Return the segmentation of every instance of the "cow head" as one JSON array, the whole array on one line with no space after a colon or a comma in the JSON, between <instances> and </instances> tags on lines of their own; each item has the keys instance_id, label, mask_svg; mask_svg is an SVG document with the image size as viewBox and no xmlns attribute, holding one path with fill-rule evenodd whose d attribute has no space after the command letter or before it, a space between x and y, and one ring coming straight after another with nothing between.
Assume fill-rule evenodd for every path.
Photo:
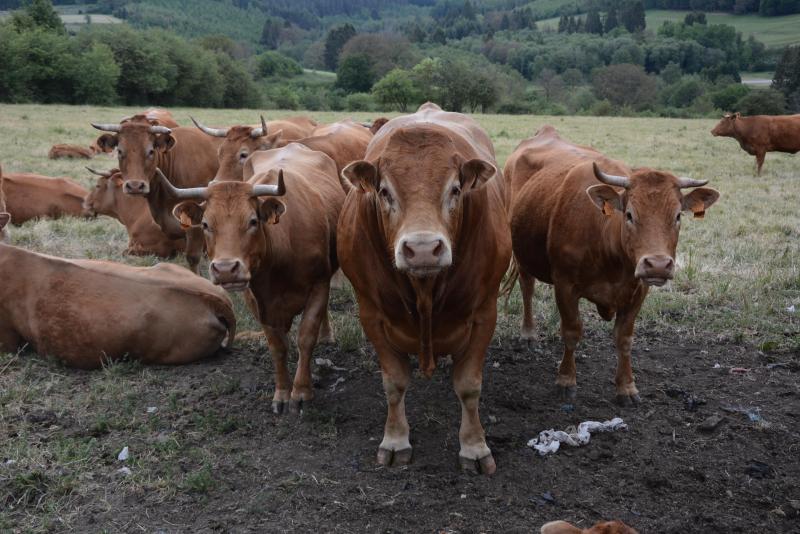
<instances>
[{"instance_id":1,"label":"cow head","mask_svg":"<svg viewBox=\"0 0 800 534\"><path fill-rule=\"evenodd\" d=\"M342 170L342 185L347 190L354 190L354 194L368 195L382 220L381 228L385 246L397 269L415 278L424 278L437 275L453 263L453 244L457 242L460 231L465 197L483 186L496 172L495 166L487 161L476 159L467 160L460 156L450 138L438 132L424 129L400 129L392 134L381 157L374 162L364 160L351 163Z\"/></svg>"},{"instance_id":2,"label":"cow head","mask_svg":"<svg viewBox=\"0 0 800 534\"><path fill-rule=\"evenodd\" d=\"M208 256L210 260L209 271L211 281L229 291L240 291L247 288L253 271L257 270L269 253L268 227L279 222L286 209L285 205L277 198L268 198L286 194L282 170L269 172L277 175L276 185L254 185L248 182L231 181L214 183L206 187L179 189L173 187L159 169L158 174L170 194L181 201L173 208L173 214L183 227L201 226L204 232Z\"/></svg>"},{"instance_id":3,"label":"cow head","mask_svg":"<svg viewBox=\"0 0 800 534\"><path fill-rule=\"evenodd\" d=\"M278 146L282 136L282 129L269 134L267 125L262 115L260 127L240 126L234 126L226 129L212 128L206 127L191 117L192 122L203 132L214 137L220 137L225 139L218 149L218 155L219 167L216 175L212 182L229 181L243 181L243 164L254 151L267 150Z\"/></svg>"},{"instance_id":4,"label":"cow head","mask_svg":"<svg viewBox=\"0 0 800 534\"><path fill-rule=\"evenodd\" d=\"M742 118L739 112L732 114L726 113L716 126L711 130L712 136L724 136L731 137L735 134L736 126L736 122Z\"/></svg>"},{"instance_id":5,"label":"cow head","mask_svg":"<svg viewBox=\"0 0 800 534\"><path fill-rule=\"evenodd\" d=\"M118 169L113 169L109 171L97 171L91 168L87 167L90 172L98 176L95 186L87 195L84 200L83 205L84 213L89 216L105 215L114 216L117 214L116 201L116 196L122 188L123 184L122 176Z\"/></svg>"},{"instance_id":6,"label":"cow head","mask_svg":"<svg viewBox=\"0 0 800 534\"><path fill-rule=\"evenodd\" d=\"M635 277L648 285L662 286L674 276L674 260L680 229L682 212L692 212L696 218L702 218L705 212L719 197L719 193L713 189L702 187L707 181L676 177L668 173L647 169L638 169L631 177L615 176L603 173L597 164L593 163L594 174L602 184L590 186L586 191L593 202L607 217L623 217L621 238L627 256L635 265ZM682 188L695 188L686 194L681 193ZM618 191L615 187L621 187L623 191Z\"/></svg>"},{"instance_id":7,"label":"cow head","mask_svg":"<svg viewBox=\"0 0 800 534\"><path fill-rule=\"evenodd\" d=\"M97 138L96 145L103 151L116 149L119 169L124 179L123 190L126 194L146 196L150 190L150 183L154 176L160 155L169 151L175 146L176 140L169 128L155 124L144 116L135 116L120 124L91 124L97 129L108 132Z\"/></svg>"}]
</instances>

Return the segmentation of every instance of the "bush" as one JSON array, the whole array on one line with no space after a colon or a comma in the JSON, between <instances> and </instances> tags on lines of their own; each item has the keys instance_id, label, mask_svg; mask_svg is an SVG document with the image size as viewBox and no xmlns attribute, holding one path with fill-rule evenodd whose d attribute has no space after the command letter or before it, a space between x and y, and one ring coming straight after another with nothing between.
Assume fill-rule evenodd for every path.
<instances>
[{"instance_id":1,"label":"bush","mask_svg":"<svg viewBox=\"0 0 800 534\"><path fill-rule=\"evenodd\" d=\"M285 78L292 77L303 73L302 67L295 61L277 52L271 51L260 54L254 60L256 75L262 78L275 76Z\"/></svg>"},{"instance_id":2,"label":"bush","mask_svg":"<svg viewBox=\"0 0 800 534\"><path fill-rule=\"evenodd\" d=\"M279 86L271 87L268 93L268 97L273 109L278 109L295 110L299 108L299 100L297 94L291 90L288 86Z\"/></svg>"},{"instance_id":3,"label":"bush","mask_svg":"<svg viewBox=\"0 0 800 534\"><path fill-rule=\"evenodd\" d=\"M595 70L593 77L593 84L595 92L599 99L607 100L617 106L629 106L636 110L643 110L651 107L655 100L657 86L654 78L646 74L642 66L630 64L613 65Z\"/></svg>"},{"instance_id":4,"label":"bush","mask_svg":"<svg viewBox=\"0 0 800 534\"><path fill-rule=\"evenodd\" d=\"M365 93L351 93L345 99L347 111L373 111L375 108L375 102L371 94Z\"/></svg>"},{"instance_id":5,"label":"bush","mask_svg":"<svg viewBox=\"0 0 800 534\"><path fill-rule=\"evenodd\" d=\"M780 92L773 89L762 89L752 91L740 99L735 106L736 110L744 115L780 115L786 113L786 101L784 95Z\"/></svg>"},{"instance_id":6,"label":"bush","mask_svg":"<svg viewBox=\"0 0 800 534\"><path fill-rule=\"evenodd\" d=\"M348 93L364 93L370 91L375 81L375 76L373 72L371 61L369 57L362 54L349 56L341 61L337 70L336 86Z\"/></svg>"},{"instance_id":7,"label":"bush","mask_svg":"<svg viewBox=\"0 0 800 534\"><path fill-rule=\"evenodd\" d=\"M738 101L748 94L750 90L746 85L740 84L732 84L710 94L711 100L715 108L725 111L733 111Z\"/></svg>"}]
</instances>

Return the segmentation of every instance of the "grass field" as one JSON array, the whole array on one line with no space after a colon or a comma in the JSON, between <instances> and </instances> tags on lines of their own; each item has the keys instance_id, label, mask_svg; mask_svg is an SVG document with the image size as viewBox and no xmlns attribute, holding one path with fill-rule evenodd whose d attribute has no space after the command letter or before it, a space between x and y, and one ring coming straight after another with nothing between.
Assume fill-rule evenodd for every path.
<instances>
[{"instance_id":1,"label":"grass field","mask_svg":"<svg viewBox=\"0 0 800 534\"><path fill-rule=\"evenodd\" d=\"M247 342L251 351L237 360L259 378L232 376L222 365L186 367L191 375L176 394L173 369L147 369L132 363L116 364L96 373L78 373L30 354L0 355L0 451L0 531L44 531L107 527L107 522L88 527L86 511L91 509L113 523L112 531L134 531L141 515L157 507L161 512L188 502L198 507L220 495L219 482L247 478L256 487L271 487L269 466L247 464L251 449L276 447L284 455L292 453L287 446L253 441L252 430L263 424L285 437L293 436L297 428L256 415L257 421L225 404L254 392L266 409L271 367L262 342ZM765 354L773 361L796 358L800 350L800 318L788 309L800 309L800 176L796 156L769 153L761 178L754 177L754 158L743 152L734 140L710 136L714 120L477 115L477 119L491 134L501 166L518 143L545 124L552 124L568 139L594 147L633 166L650 166L709 181L723 195L702 221L686 219L678 248L676 280L650 293L637 323L637 335L656 348L662 338L705 347L733 347L728 353ZM47 160L47 151L53 143L89 144L98 135L88 121L112 122L137 110L125 108L25 105L1 105L0 158L4 171L70 176L88 187L94 181L84 169L85 161ZM33 222L12 229L12 243L37 251L63 256L98 258L140 264L155 263L155 258L130 258L120 255L128 240L121 225L108 218ZM323 354L334 360L346 352L355 366L374 378L376 366L352 308L352 296L347 289L335 292L333 317L339 344ZM283 473L275 493L257 498L302 507L303 492L340 482L310 477L301 467ZM177 122L188 125L190 114L209 125L256 123L259 111L173 109ZM558 319L549 285L537 284L537 320L543 341L557 353ZM323 411L311 412L308 429L325 448L344 436L341 416ZM521 305L516 290L506 310L503 306L494 346L508 347L518 332ZM118 478L112 461L122 444L137 445L132 477ZM607 352L610 327L587 305L582 308L588 335L603 339ZM257 326L237 299L240 332ZM242 438L233 448L220 449L213 441L231 433ZM232 516L260 513L246 505L228 501ZM343 118L345 113L311 113L321 123ZM382 401L378 378L374 383L374 409L380 416ZM368 487L364 499L379 509L390 496L371 497ZM90 165L110 169L116 161L98 156ZM142 415L151 402L160 406L157 416ZM267 119L291 115L297 112L266 111ZM368 120L375 114L352 113L354 119ZM278 518L288 513L263 504ZM150 504L143 511L135 506L142 498ZM216 398L213 409L198 403ZM280 523L280 530L292 530L288 523ZM231 484L225 494L238 491Z\"/></svg>"}]
</instances>

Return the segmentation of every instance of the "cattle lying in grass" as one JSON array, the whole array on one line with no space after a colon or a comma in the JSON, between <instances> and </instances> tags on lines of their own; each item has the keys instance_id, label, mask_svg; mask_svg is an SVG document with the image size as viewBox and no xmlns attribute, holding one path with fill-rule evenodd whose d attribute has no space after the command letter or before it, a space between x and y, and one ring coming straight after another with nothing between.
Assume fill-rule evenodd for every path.
<instances>
[{"instance_id":1,"label":"cattle lying in grass","mask_svg":"<svg viewBox=\"0 0 800 534\"><path fill-rule=\"evenodd\" d=\"M746 117L741 117L740 113L725 115L711 132L715 136L731 137L737 140L743 150L756 157L757 174L760 176L766 153L774 151L794 154L800 151L800 114L781 116L758 115Z\"/></svg>"},{"instance_id":2,"label":"cattle lying in grass","mask_svg":"<svg viewBox=\"0 0 800 534\"><path fill-rule=\"evenodd\" d=\"M126 195L122 190L123 181L121 173L116 169L105 172L101 172L88 168L90 172L99 175L96 184L84 200L84 210L94 217L98 214L112 217L120 221L125 227L129 237L129 242L124 254L137 255L147 255L151 254L165 258L174 256L176 252L184 250L184 241L171 239L164 234L153 219L146 200L141 197Z\"/></svg>"},{"instance_id":3,"label":"cattle lying in grass","mask_svg":"<svg viewBox=\"0 0 800 534\"><path fill-rule=\"evenodd\" d=\"M506 218L503 185L496 167L493 147L487 134L468 116L444 112L436 104L426 103L415 114L395 118L384 125L370 143L364 160L351 163L342 171L342 185L348 192L336 235L341 268L354 286L359 306L360 322L379 356L388 408L384 436L376 457L381 465L407 464L412 457L404 401L411 376L410 353L418 353L421 371L428 377L434 372L436 356L452 355L454 388L461 402L460 457L462 468L489 474L496 470L495 462L486 443L478 412L485 354L495 328L498 287L511 257L511 242Z\"/></svg>"},{"instance_id":4,"label":"cattle lying in grass","mask_svg":"<svg viewBox=\"0 0 800 534\"><path fill-rule=\"evenodd\" d=\"M608 158L592 148L575 145L561 138L553 127L545 126L532 138L522 142L506 162L504 174L512 198L510 216L514 255L519 275L523 301L523 337L533 337L532 299L535 279L553 284L560 317L564 351L556 383L563 395L573 397L576 391L575 349L582 335L579 300L585 298L595 304L601 317L606 320L615 319L614 336L618 352L618 362L615 381L618 402L640 402L631 367L631 351L634 322L650 286L661 286L673 277L675 252L681 224L681 212L688 211L699 217L719 198L717 191L701 186L707 182L676 177L669 173L645 168L633 171L623 163ZM697 188L686 194L680 193L682 188Z\"/></svg>"},{"instance_id":5,"label":"cattle lying in grass","mask_svg":"<svg viewBox=\"0 0 800 534\"><path fill-rule=\"evenodd\" d=\"M581 529L564 521L555 521L545 524L541 529L541 534L639 534L636 530L620 521L610 521L597 523L592 527L588 529Z\"/></svg>"},{"instance_id":6,"label":"cattle lying in grass","mask_svg":"<svg viewBox=\"0 0 800 534\"><path fill-rule=\"evenodd\" d=\"M84 199L88 191L80 185L66 177L50 177L29 173L5 173L3 186L7 213L11 213L11 222L17 226L30 220L40 218L59 218L63 216L73 216L77 217L85 215L82 205Z\"/></svg>"},{"instance_id":7,"label":"cattle lying in grass","mask_svg":"<svg viewBox=\"0 0 800 534\"><path fill-rule=\"evenodd\" d=\"M303 117L298 117L266 122L262 115L261 120L261 126L233 126L226 128L210 128L191 118L193 122L199 130L212 137L222 139L217 153L218 161L218 169L213 179L214 182L227 181L243 181L244 163L253 152L267 150L284 146L289 142L308 136L317 124L310 119Z\"/></svg>"},{"instance_id":8,"label":"cattle lying in grass","mask_svg":"<svg viewBox=\"0 0 800 534\"><path fill-rule=\"evenodd\" d=\"M56 144L51 147L48 154L49 159L57 159L68 158L72 159L76 158L91 159L95 154L94 150L90 147L66 144Z\"/></svg>"},{"instance_id":9,"label":"cattle lying in grass","mask_svg":"<svg viewBox=\"0 0 800 534\"><path fill-rule=\"evenodd\" d=\"M92 124L99 130L110 132L100 136L97 141L99 147L117 149L118 166L124 180L123 187L124 194L145 196L154 221L171 240L186 238L186 257L191 270L196 273L203 246L203 234L199 228L183 229L171 215L177 200L171 198L162 187L160 180L153 180L157 167L161 169L173 183L180 187L205 185L215 176L218 166L216 153L221 140L208 137L196 129L179 127L173 130L153 123L143 116L134 116L119 124Z\"/></svg>"},{"instance_id":10,"label":"cattle lying in grass","mask_svg":"<svg viewBox=\"0 0 800 534\"><path fill-rule=\"evenodd\" d=\"M38 254L0 243L0 347L0 351L13 352L29 344L39 354L58 357L70 366L87 369L100 367L104 362L128 358L156 364L180 364L192 362L212 355L224 344L228 346L233 342L236 324L231 302L225 292L183 268L168 263L149 268L139 268L104 261L70 260Z\"/></svg>"},{"instance_id":11,"label":"cattle lying in grass","mask_svg":"<svg viewBox=\"0 0 800 534\"><path fill-rule=\"evenodd\" d=\"M9 237L9 233L7 227L10 222L11 216L7 211L4 190L4 179L2 169L0 166L0 243L7 241Z\"/></svg>"},{"instance_id":12,"label":"cattle lying in grass","mask_svg":"<svg viewBox=\"0 0 800 534\"><path fill-rule=\"evenodd\" d=\"M210 264L209 269L211 281L231 291L247 290L246 301L261 324L266 335L275 368L276 389L273 399L273 410L280 414L287 404L295 412L313 397L310 366L312 352L319 340L333 340L327 313L330 280L338 265L336 250L336 224L344 197L338 181L335 164L328 156L293 142L284 148L256 152L248 158L244 170L245 182L231 181L216 182L204 188L173 190L172 195L186 200L175 207L174 214L183 224L203 227ZM302 313L297 336L299 359L294 381L290 380L286 361L290 345L287 337L294 317Z\"/></svg>"}]
</instances>

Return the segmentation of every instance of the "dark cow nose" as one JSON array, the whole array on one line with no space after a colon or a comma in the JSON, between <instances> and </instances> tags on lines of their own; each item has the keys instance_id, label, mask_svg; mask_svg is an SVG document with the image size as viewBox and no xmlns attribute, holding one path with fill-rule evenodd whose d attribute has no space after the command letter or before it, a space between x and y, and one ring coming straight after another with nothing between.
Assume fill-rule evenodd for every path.
<instances>
[{"instance_id":1,"label":"dark cow nose","mask_svg":"<svg viewBox=\"0 0 800 534\"><path fill-rule=\"evenodd\" d=\"M415 270L433 270L448 267L451 262L451 257L448 244L441 234L430 232L417 232L403 237L399 244L399 253L396 259L398 267L402 270L406 269Z\"/></svg>"},{"instance_id":2,"label":"dark cow nose","mask_svg":"<svg viewBox=\"0 0 800 534\"><path fill-rule=\"evenodd\" d=\"M134 195L143 195L148 193L149 189L148 185L145 181L137 180L128 180L124 182L123 189L124 193Z\"/></svg>"}]
</instances>

